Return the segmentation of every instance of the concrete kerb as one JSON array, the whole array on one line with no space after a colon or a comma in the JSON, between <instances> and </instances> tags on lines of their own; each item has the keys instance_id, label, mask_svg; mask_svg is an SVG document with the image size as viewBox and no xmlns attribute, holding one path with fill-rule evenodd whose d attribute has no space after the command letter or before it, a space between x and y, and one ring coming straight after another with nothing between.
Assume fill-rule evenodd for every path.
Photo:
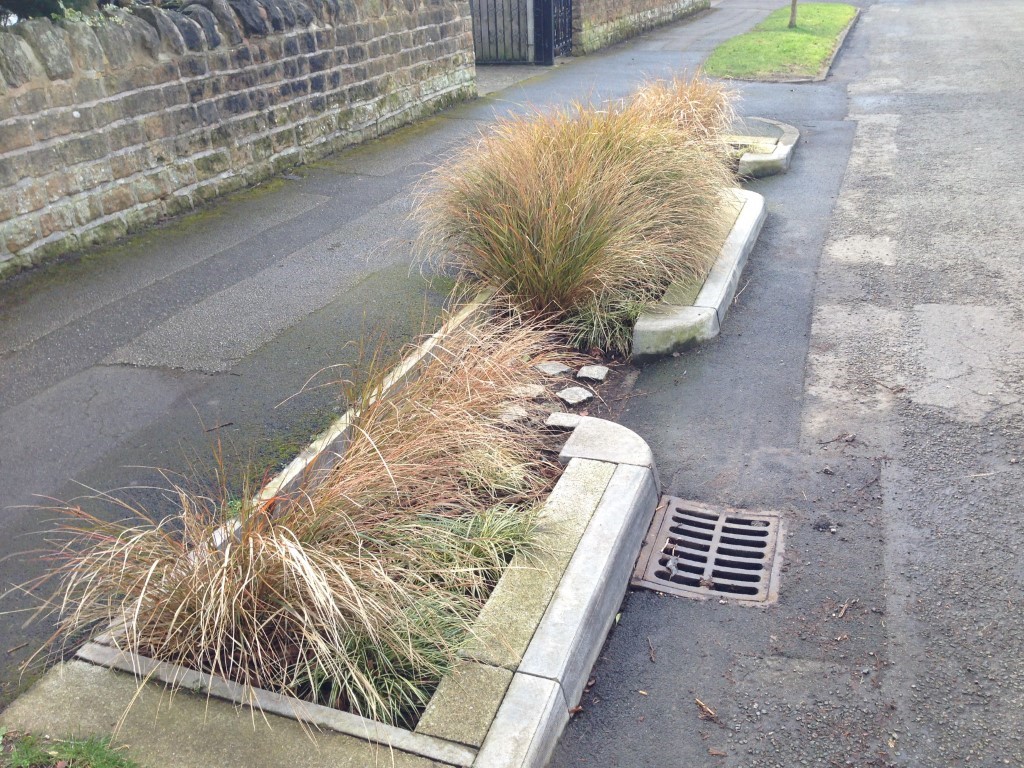
<instances>
[{"instance_id":1,"label":"concrete kerb","mask_svg":"<svg viewBox=\"0 0 1024 768\"><path fill-rule=\"evenodd\" d=\"M843 46L848 35L860 17L861 9L857 8L853 17L840 35L832 52L815 77L810 80L812 82L819 82L826 79L833 63Z\"/></svg>"},{"instance_id":2,"label":"concrete kerb","mask_svg":"<svg viewBox=\"0 0 1024 768\"><path fill-rule=\"evenodd\" d=\"M692 305L675 305L665 301L641 314L634 328L633 337L633 359L637 362L644 362L668 355L717 336L733 298L746 261L762 228L766 215L764 197L748 190L735 189L730 191L741 207L737 218L723 245L718 257Z\"/></svg>"},{"instance_id":3,"label":"concrete kerb","mask_svg":"<svg viewBox=\"0 0 1024 768\"><path fill-rule=\"evenodd\" d=\"M739 161L738 172L741 177L748 178L760 178L788 171L790 166L793 152L800 135L798 130L793 126L777 121L766 118L748 118L748 120L755 121L771 125L778 129L781 133L776 141L774 149L770 153L752 152L747 152L742 155Z\"/></svg>"}]
</instances>

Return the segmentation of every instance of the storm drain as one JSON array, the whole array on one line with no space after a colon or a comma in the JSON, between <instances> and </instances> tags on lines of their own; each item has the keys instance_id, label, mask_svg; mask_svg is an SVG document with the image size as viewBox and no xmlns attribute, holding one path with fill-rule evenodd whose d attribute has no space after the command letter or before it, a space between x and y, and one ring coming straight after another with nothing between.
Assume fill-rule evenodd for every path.
<instances>
[{"instance_id":1,"label":"storm drain","mask_svg":"<svg viewBox=\"0 0 1024 768\"><path fill-rule=\"evenodd\" d=\"M632 582L633 586L646 588L665 593L702 599L713 597L749 602L773 602L777 595L777 584L781 555L781 518L775 513L716 509L705 505L667 496L662 498L641 552Z\"/></svg>"}]
</instances>

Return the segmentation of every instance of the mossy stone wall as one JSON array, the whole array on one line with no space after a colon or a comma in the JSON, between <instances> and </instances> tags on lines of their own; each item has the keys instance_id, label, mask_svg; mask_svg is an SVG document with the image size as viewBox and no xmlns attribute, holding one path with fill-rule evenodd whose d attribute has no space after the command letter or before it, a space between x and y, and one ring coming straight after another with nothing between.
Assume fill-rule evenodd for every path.
<instances>
[{"instance_id":1,"label":"mossy stone wall","mask_svg":"<svg viewBox=\"0 0 1024 768\"><path fill-rule=\"evenodd\" d=\"M54 256L104 242L295 165L379 134L476 93L471 22L467 0L196 0L177 11L148 7L110 11L100 24L32 19L0 33L0 278Z\"/></svg>"},{"instance_id":2,"label":"mossy stone wall","mask_svg":"<svg viewBox=\"0 0 1024 768\"><path fill-rule=\"evenodd\" d=\"M710 7L710 0L609 0L573 0L573 38L572 51L574 55L588 54L612 44L639 34L654 27L677 20Z\"/></svg>"}]
</instances>

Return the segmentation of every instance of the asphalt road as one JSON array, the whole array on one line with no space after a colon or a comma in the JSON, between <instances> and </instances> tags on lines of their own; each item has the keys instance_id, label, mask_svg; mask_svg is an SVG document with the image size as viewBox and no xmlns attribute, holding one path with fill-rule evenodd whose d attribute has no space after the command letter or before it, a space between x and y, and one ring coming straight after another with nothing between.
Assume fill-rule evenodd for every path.
<instances>
[{"instance_id":1,"label":"asphalt road","mask_svg":"<svg viewBox=\"0 0 1024 768\"><path fill-rule=\"evenodd\" d=\"M1024 329L1023 190L1013 148L1024 100L1020 45L1024 37L1024 4L1007 0L879 0L867 7L829 79L823 84L744 86L744 110L798 125L803 134L791 172L753 186L768 198L769 221L743 278L748 281L715 343L643 370L623 421L651 441L668 493L713 504L780 511L787 523L779 604L763 609L632 592L593 672L595 682L557 748L551 766L780 766L897 766L928 767L1024 765L1022 583ZM695 698L714 709L717 720L702 719Z\"/></svg>"}]
</instances>

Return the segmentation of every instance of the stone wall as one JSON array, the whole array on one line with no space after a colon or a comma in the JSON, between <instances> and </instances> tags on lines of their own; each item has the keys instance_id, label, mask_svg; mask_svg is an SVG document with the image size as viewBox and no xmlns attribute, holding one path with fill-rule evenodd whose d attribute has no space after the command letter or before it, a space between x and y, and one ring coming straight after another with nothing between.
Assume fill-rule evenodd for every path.
<instances>
[{"instance_id":1,"label":"stone wall","mask_svg":"<svg viewBox=\"0 0 1024 768\"><path fill-rule=\"evenodd\" d=\"M674 21L696 12L710 7L710 0L629 0L573 0L573 55L587 54L660 25Z\"/></svg>"},{"instance_id":2,"label":"stone wall","mask_svg":"<svg viewBox=\"0 0 1024 768\"><path fill-rule=\"evenodd\" d=\"M91 23L31 19L0 33L0 277L53 256L114 239L140 227L339 148L374 136L475 93L471 21L466 0L195 0L177 11L141 6L129 13L118 9Z\"/></svg>"}]
</instances>

